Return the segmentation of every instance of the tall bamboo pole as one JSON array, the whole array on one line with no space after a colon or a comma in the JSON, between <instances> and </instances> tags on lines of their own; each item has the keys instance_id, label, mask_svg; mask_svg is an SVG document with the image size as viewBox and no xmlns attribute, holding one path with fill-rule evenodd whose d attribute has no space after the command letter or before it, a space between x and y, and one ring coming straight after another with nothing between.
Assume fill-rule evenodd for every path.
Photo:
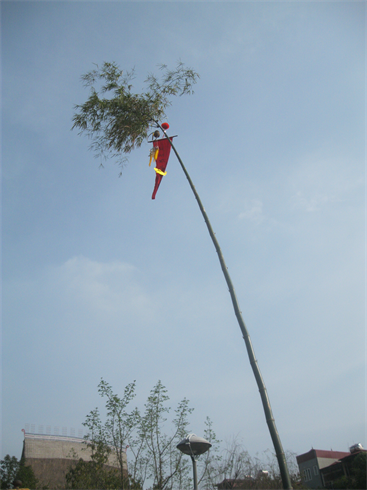
<instances>
[{"instance_id":1,"label":"tall bamboo pole","mask_svg":"<svg viewBox=\"0 0 367 490\"><path fill-rule=\"evenodd\" d=\"M210 222L199 196L187 171L175 147L170 139L161 125L157 121L157 126L161 129L170 143L172 148L175 153L177 158L193 192L209 232L211 238L218 255L219 261L226 281L228 286L235 314L245 342L249 359L256 381L260 393L266 420L273 443L277 458L284 489L292 489L290 478L284 452L276 426L267 392L255 355L251 340L241 313L233 285L218 242L214 233Z\"/></svg>"}]
</instances>

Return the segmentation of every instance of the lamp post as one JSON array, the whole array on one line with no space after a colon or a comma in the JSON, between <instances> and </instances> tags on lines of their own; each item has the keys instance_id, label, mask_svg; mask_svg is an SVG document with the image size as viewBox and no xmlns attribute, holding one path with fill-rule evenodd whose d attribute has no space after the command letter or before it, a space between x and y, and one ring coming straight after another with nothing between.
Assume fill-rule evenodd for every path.
<instances>
[{"instance_id":1,"label":"lamp post","mask_svg":"<svg viewBox=\"0 0 367 490\"><path fill-rule=\"evenodd\" d=\"M194 434L189 434L182 440L181 440L177 447L181 452L190 456L193 464L193 472L194 486L194 490L198 490L197 475L197 471L196 458L200 455L204 453L209 450L212 445L206 440Z\"/></svg>"}]
</instances>

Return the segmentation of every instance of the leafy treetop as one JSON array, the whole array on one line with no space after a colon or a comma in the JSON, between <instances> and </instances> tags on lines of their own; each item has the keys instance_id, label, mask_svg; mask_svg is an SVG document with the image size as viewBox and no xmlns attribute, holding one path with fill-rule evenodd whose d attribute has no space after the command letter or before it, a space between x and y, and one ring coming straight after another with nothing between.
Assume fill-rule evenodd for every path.
<instances>
[{"instance_id":1,"label":"leafy treetop","mask_svg":"<svg viewBox=\"0 0 367 490\"><path fill-rule=\"evenodd\" d=\"M165 111L167 107L171 105L171 96L179 96L194 93L192 88L199 76L194 70L185 67L183 63L179 62L174 70L169 70L166 65L161 65L159 70L163 73L160 79L150 73L145 81L147 85L146 90L139 94L133 92L131 82L134 77L134 70L124 74L115 62L104 62L101 68L97 68L87 73L81 77L85 87L90 87L90 96L84 104L75 106L72 129L76 128L80 130L79 134L86 133L92 140L91 149L95 151L97 157L117 157L122 164L126 159L125 155L131 152L134 148L139 147L148 136L151 129L157 127L157 122L166 116ZM98 82L101 88L95 88Z\"/></svg>"}]
</instances>

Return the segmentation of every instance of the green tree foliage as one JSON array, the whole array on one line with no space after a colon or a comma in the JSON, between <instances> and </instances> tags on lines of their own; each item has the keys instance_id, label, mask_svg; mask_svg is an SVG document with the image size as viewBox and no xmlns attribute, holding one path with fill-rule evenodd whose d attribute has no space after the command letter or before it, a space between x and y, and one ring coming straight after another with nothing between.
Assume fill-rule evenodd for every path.
<instances>
[{"instance_id":1,"label":"green tree foliage","mask_svg":"<svg viewBox=\"0 0 367 490\"><path fill-rule=\"evenodd\" d=\"M108 460L111 452L111 448L100 441L91 444L92 448L91 461L84 461L81 457L74 466L72 466L66 475L67 488L72 489L113 489L120 488L121 482L120 473L117 468L112 468L108 466Z\"/></svg>"},{"instance_id":2,"label":"green tree foliage","mask_svg":"<svg viewBox=\"0 0 367 490\"><path fill-rule=\"evenodd\" d=\"M191 69L185 67L183 63L179 62L174 70L169 70L166 65L161 65L160 70L162 75L160 79L151 73L145 81L146 87L142 93L133 93L131 81L135 78L134 71L124 73L115 62L104 62L101 68L98 67L82 76L82 80L85 87L90 87L90 96L84 104L75 105L75 113L73 117L73 127L88 135L92 140L91 149L95 151L97 156L106 156L118 157L121 163L125 160L124 155L129 154L135 147L140 147L152 128L157 128L157 122L165 116L165 110L171 103L171 97L193 93L192 86L197 82L198 74Z\"/></svg>"},{"instance_id":3,"label":"green tree foliage","mask_svg":"<svg viewBox=\"0 0 367 490\"><path fill-rule=\"evenodd\" d=\"M18 471L16 475L16 480L20 480L22 482L22 486L26 488L33 489L39 488L39 482L37 478L35 476L32 467L25 464L25 461L23 457L20 461L19 467Z\"/></svg>"},{"instance_id":4,"label":"green tree foliage","mask_svg":"<svg viewBox=\"0 0 367 490\"><path fill-rule=\"evenodd\" d=\"M207 452L200 456L197 464L198 470L198 484L201 488L208 489L214 489L219 481L220 475L222 472L222 467L223 457L220 450L221 441L217 439L216 433L215 433L211 419L208 416L205 421L205 428L203 436L206 440L212 444L212 447Z\"/></svg>"},{"instance_id":5,"label":"green tree foliage","mask_svg":"<svg viewBox=\"0 0 367 490\"><path fill-rule=\"evenodd\" d=\"M24 459L19 460L14 456L11 457L8 453L0 463L0 489L6 489L13 488L13 482L17 480L21 481L24 488L34 489L38 488L39 483L35 476L33 471L31 467L26 465Z\"/></svg>"},{"instance_id":6,"label":"green tree foliage","mask_svg":"<svg viewBox=\"0 0 367 490\"><path fill-rule=\"evenodd\" d=\"M149 394L143 414L136 408L128 409L135 395L135 381L127 386L122 397L114 393L111 386L102 379L98 386L99 393L105 400L106 418L103 422L98 407L88 414L84 423L88 430L85 443L92 453L91 462L80 459L73 464L66 476L68 487L73 489L88 488L118 488L141 489L148 479L155 489L168 490L186 488L190 481L190 463L175 446L186 435L188 426L188 415L194 410L189 408L187 398L182 400L172 414L166 389L159 380ZM110 457L116 457L119 469L115 471L108 466ZM126 471L125 460L127 447L129 447L129 475ZM172 419L168 424L168 419L171 414Z\"/></svg>"},{"instance_id":7,"label":"green tree foliage","mask_svg":"<svg viewBox=\"0 0 367 490\"><path fill-rule=\"evenodd\" d=\"M350 479L347 476L343 475L343 476L332 482L333 489L334 488L340 490L346 490L352 488L351 485Z\"/></svg>"},{"instance_id":8,"label":"green tree foliage","mask_svg":"<svg viewBox=\"0 0 367 490\"><path fill-rule=\"evenodd\" d=\"M16 477L16 475L19 469L19 463L18 459L14 456L11 457L8 453L4 458L4 459L0 461L0 475L1 489L6 489L11 488Z\"/></svg>"},{"instance_id":9,"label":"green tree foliage","mask_svg":"<svg viewBox=\"0 0 367 490\"><path fill-rule=\"evenodd\" d=\"M130 445L135 460L131 469L133 478L143 484L147 478L153 482L153 489L163 489L182 488L190 481L188 461L176 447L179 441L186 436L188 428L188 415L192 413L193 409L189 408L186 397L180 402L174 412L174 417L171 423L172 430L167 434L166 429L167 416L170 414L171 408L167 406L169 399L166 389L159 380L151 391L146 403L144 413L140 416L136 434Z\"/></svg>"},{"instance_id":10,"label":"green tree foliage","mask_svg":"<svg viewBox=\"0 0 367 490\"><path fill-rule=\"evenodd\" d=\"M190 458L180 452L176 446L189 432L189 417L193 410L186 398L180 401L174 410L170 407L167 389L159 380L150 392L142 412L131 405L135 396L135 382L128 384L120 397L105 380L101 379L98 388L99 395L105 400L105 417L103 421L98 407L88 414L84 423L88 430L85 443L91 452L90 461L77 460L77 456L66 477L68 489L96 488L107 489L118 488L122 489L141 490L148 487L152 490L188 490L192 488L192 464ZM241 488L282 488L282 482L275 454L267 450L261 457L251 457L241 442L235 438L222 449L214 430L212 421L207 417L203 435L212 445L211 449L199 457L197 462L199 487L206 490L217 490L217 485L225 480L228 487L241 483ZM294 454L287 452L286 456L291 475L293 487L301 488L298 470ZM128 457L128 473L124 464L127 451ZM116 468L111 467L112 457L116 458ZM266 474L260 471L267 470Z\"/></svg>"},{"instance_id":11,"label":"green tree foliage","mask_svg":"<svg viewBox=\"0 0 367 490\"><path fill-rule=\"evenodd\" d=\"M351 476L352 482L350 482L354 485L349 488L360 489L367 489L367 453L363 452L358 455L354 460L352 464L351 471L352 475Z\"/></svg>"},{"instance_id":12,"label":"green tree foliage","mask_svg":"<svg viewBox=\"0 0 367 490\"><path fill-rule=\"evenodd\" d=\"M349 490L357 489L362 490L367 488L367 452L363 452L357 455L351 465L350 472L350 476L344 476L333 482L333 488L341 490Z\"/></svg>"},{"instance_id":13,"label":"green tree foliage","mask_svg":"<svg viewBox=\"0 0 367 490\"><path fill-rule=\"evenodd\" d=\"M123 396L120 398L117 394L113 393L112 387L102 379L98 387L98 391L101 397L106 399L105 405L107 413L105 424L101 423L99 414L97 409L88 415L84 424L89 430L90 437L93 445L95 440L98 443L114 449L114 454L116 455L120 472L120 481L123 482L125 477L124 470L124 462L126 451L126 441L128 441L139 420L139 414L136 408L130 412L126 411L128 406L135 396L135 381L129 384L125 387Z\"/></svg>"}]
</instances>

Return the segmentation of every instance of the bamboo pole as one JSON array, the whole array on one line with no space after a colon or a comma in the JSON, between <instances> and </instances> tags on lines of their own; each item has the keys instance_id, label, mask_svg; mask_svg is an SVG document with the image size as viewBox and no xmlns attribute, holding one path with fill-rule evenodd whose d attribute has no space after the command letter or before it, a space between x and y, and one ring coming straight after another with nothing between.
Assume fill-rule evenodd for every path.
<instances>
[{"instance_id":1,"label":"bamboo pole","mask_svg":"<svg viewBox=\"0 0 367 490\"><path fill-rule=\"evenodd\" d=\"M284 489L292 489L289 473L285 456L276 426L267 392L255 355L251 340L240 310L234 288L218 242L206 212L198 194L188 173L174 145L160 124L156 122L158 127L162 130L165 136L169 141L193 192L207 227L209 233L217 253L220 264L226 281L228 286L235 314L245 342L250 364L252 368L260 394L267 423L274 447L279 466L281 476Z\"/></svg>"}]
</instances>

